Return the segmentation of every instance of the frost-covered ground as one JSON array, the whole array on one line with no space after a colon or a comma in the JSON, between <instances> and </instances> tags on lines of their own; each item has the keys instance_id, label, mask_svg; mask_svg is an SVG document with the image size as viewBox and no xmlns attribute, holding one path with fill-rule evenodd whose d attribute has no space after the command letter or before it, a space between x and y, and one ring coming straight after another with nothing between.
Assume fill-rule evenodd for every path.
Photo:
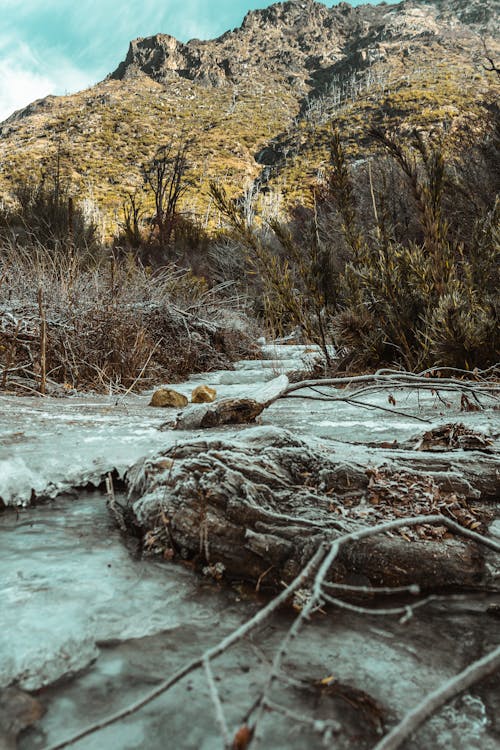
<instances>
[{"instance_id":1,"label":"frost-covered ground","mask_svg":"<svg viewBox=\"0 0 500 750\"><path fill-rule=\"evenodd\" d=\"M102 494L80 490L74 497L63 496L45 504L0 514L0 688L12 684L36 693L48 712L19 742L23 750L45 748L131 702L246 619L262 604L253 591L221 588L180 565L138 559L111 523ZM375 697L394 716L402 716L415 702L497 642L498 620L487 610L499 597L487 596L432 605L403 625L395 618L360 617L343 611L316 617L287 658L287 673L298 683L278 687L278 697L293 711L343 718L345 729L335 742L340 750L374 745L375 729L372 745L359 738L359 715L310 689L315 682L330 675ZM148 408L150 393L125 398L92 396L51 399L0 397L0 495L9 505L27 505L32 495L49 496L99 480L113 468L122 473L140 457L172 443L201 434L157 430L176 411ZM396 394L397 409L429 419L432 424L343 403L331 404L303 399L279 401L261 415L263 424L276 425L319 443L404 440L442 422L462 421L486 432L499 432L497 412L461 413L455 399L448 408L436 397ZM145 747L214 750L221 745L204 679L197 673L140 712L77 744L83 750ZM453 702L426 725L408 749L499 750L500 726L492 723L500 714L500 688L487 695L479 689ZM291 616L282 612L263 629L220 660L215 670L230 725L238 722L261 688L275 649ZM187 395L199 382L216 386L219 397L244 395L279 373L299 369L304 349L289 347L266 348L267 361L239 363L234 371L201 375L174 387ZM321 747L319 737L274 714L266 719L266 748L294 750ZM244 426L220 429L226 438L248 429ZM386 392L366 399L388 407Z\"/></svg>"},{"instance_id":2,"label":"frost-covered ground","mask_svg":"<svg viewBox=\"0 0 500 750\"><path fill-rule=\"evenodd\" d=\"M121 475L137 460L175 442L201 433L158 431L159 426L177 413L175 409L157 409L148 407L151 393L124 397L90 395L57 399L0 395L0 496L6 505L28 505L34 492L37 497L53 497L62 492L91 483L98 484L106 473L115 470ZM460 421L488 433L500 431L499 412L461 413L458 396L452 397L447 408L439 398L430 394L403 392L395 393L397 410L429 419L428 425L409 416L393 415L367 406L373 404L391 409L386 391L365 396L366 408L340 402L334 404L304 399L280 400L262 414L261 422L287 428L304 438L348 442L405 440L442 422ZM215 372L192 377L189 381L172 387L188 396L194 386L202 383L214 386L220 398L252 395L262 383L280 374L302 369L314 355L307 347L276 345L264 347L264 360L239 362L234 371ZM220 431L226 435L246 428L228 427Z\"/></svg>"}]
</instances>

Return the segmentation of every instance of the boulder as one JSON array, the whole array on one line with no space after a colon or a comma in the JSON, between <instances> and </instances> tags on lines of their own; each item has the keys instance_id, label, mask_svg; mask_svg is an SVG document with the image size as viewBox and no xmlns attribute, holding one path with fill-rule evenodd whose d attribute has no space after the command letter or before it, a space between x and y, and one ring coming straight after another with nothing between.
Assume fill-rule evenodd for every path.
<instances>
[{"instance_id":1,"label":"boulder","mask_svg":"<svg viewBox=\"0 0 500 750\"><path fill-rule=\"evenodd\" d=\"M200 385L193 389L191 396L191 403L210 403L215 401L217 393L215 389L210 387L206 385Z\"/></svg>"},{"instance_id":2,"label":"boulder","mask_svg":"<svg viewBox=\"0 0 500 750\"><path fill-rule=\"evenodd\" d=\"M156 407L172 407L177 408L186 406L188 403L187 397L180 393L172 389L168 389L160 388L154 392L149 405Z\"/></svg>"}]
</instances>

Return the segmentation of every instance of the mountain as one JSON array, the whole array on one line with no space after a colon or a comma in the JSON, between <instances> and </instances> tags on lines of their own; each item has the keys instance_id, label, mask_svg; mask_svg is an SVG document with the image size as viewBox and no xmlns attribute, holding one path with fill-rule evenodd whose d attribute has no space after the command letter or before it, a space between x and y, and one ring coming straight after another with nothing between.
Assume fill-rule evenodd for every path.
<instances>
[{"instance_id":1,"label":"mountain","mask_svg":"<svg viewBox=\"0 0 500 750\"><path fill-rule=\"evenodd\" d=\"M340 129L353 159L373 148L368 133L373 125L409 132L415 129L448 133L451 144L474 136L486 126L499 91L498 75L485 69L486 55L499 59L497 0L406 0L396 5L326 6L315 0L291 0L247 13L241 26L211 41L191 40L185 44L166 34L132 40L126 57L104 81L78 94L37 100L0 124L0 192L8 193L13 183L52 170L57 154L76 195L91 198L108 220L108 234L115 227L124 193L141 185L141 166L151 159L159 145L192 141L189 152L189 174L194 186L185 196L185 207L210 219L206 187L211 178L221 179L234 194L257 178L291 202L301 195L328 158L327 147L333 121Z\"/></svg>"}]
</instances>

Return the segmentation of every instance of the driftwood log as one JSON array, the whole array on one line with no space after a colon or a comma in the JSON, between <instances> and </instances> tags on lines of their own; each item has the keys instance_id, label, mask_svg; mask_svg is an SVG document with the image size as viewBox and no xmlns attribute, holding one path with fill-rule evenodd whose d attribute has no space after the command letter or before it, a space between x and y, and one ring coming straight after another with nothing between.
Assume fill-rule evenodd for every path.
<instances>
[{"instance_id":1,"label":"driftwood log","mask_svg":"<svg viewBox=\"0 0 500 750\"><path fill-rule=\"evenodd\" d=\"M254 427L225 442L222 438L188 440L132 467L127 476L132 523L141 528L145 547L169 557L195 557L215 572L247 579L277 589L297 576L320 543L389 519L440 512L466 527L486 534L498 494L498 452L456 449L437 453L426 450L373 448L335 443L327 450L314 440L303 442L285 430L268 427ZM424 590L500 587L500 556L465 538L450 534L446 527L422 527L363 539L343 547L328 577L330 581L379 586L402 586L416 583Z\"/></svg>"},{"instance_id":2,"label":"driftwood log","mask_svg":"<svg viewBox=\"0 0 500 750\"><path fill-rule=\"evenodd\" d=\"M289 381L287 375L281 375L264 384L252 389L247 389L245 397L221 399L214 403L196 404L191 405L179 413L173 429L181 430L204 428L210 428L228 424L246 424L254 422L264 409L280 397L286 390L289 385Z\"/></svg>"}]
</instances>

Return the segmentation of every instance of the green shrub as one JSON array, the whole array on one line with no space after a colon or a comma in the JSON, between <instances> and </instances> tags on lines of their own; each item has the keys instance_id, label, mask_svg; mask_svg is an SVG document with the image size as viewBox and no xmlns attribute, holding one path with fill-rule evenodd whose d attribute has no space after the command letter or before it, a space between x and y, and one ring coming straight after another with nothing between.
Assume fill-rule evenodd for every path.
<instances>
[{"instance_id":1,"label":"green shrub","mask_svg":"<svg viewBox=\"0 0 500 750\"><path fill-rule=\"evenodd\" d=\"M346 363L360 367L373 367L385 362L398 364L408 369L419 369L435 365L447 365L465 369L488 367L499 359L498 313L499 303L497 275L500 259L499 227L500 203L498 198L492 209L477 217L470 231L455 225L457 216L447 216L444 199L465 190L446 162L440 149L429 147L419 136L410 149L379 132L374 134L397 164L409 188L407 199L411 214L416 214L418 231L414 239L401 240L401 227L387 224L386 217L378 208L372 184L374 226L361 222L347 166L336 133L332 145L332 169L328 185L328 193L340 216L342 233L349 250L349 257L340 278L339 309L333 313L333 323L337 344L345 349Z\"/></svg>"}]
</instances>

